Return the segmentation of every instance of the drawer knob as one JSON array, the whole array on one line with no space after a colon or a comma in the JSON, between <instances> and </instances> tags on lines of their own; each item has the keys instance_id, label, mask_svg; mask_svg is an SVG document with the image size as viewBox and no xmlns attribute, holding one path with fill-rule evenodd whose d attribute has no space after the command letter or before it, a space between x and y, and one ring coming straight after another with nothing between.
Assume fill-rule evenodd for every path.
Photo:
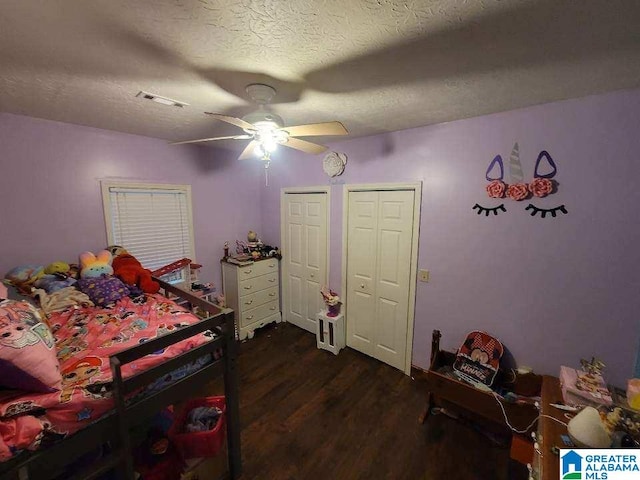
<instances>
[{"instance_id":1,"label":"drawer knob","mask_svg":"<svg viewBox=\"0 0 640 480\"><path fill-rule=\"evenodd\" d=\"M243 303L246 305L251 305L253 302L253 300L250 300L250 301Z\"/></svg>"},{"instance_id":2,"label":"drawer knob","mask_svg":"<svg viewBox=\"0 0 640 480\"><path fill-rule=\"evenodd\" d=\"M276 279L269 279L269 282L272 283L276 281Z\"/></svg>"},{"instance_id":3,"label":"drawer knob","mask_svg":"<svg viewBox=\"0 0 640 480\"><path fill-rule=\"evenodd\" d=\"M247 320L249 320L253 319L253 315L249 315L248 317L247 315Z\"/></svg>"},{"instance_id":4,"label":"drawer knob","mask_svg":"<svg viewBox=\"0 0 640 480\"><path fill-rule=\"evenodd\" d=\"M270 310L276 310L276 307L270 307Z\"/></svg>"},{"instance_id":5,"label":"drawer knob","mask_svg":"<svg viewBox=\"0 0 640 480\"><path fill-rule=\"evenodd\" d=\"M269 293L270 298L271 297L274 297L275 295L275 293L271 292L273 293Z\"/></svg>"},{"instance_id":6,"label":"drawer knob","mask_svg":"<svg viewBox=\"0 0 640 480\"><path fill-rule=\"evenodd\" d=\"M249 290L253 287L250 285L248 286L244 286L244 287L245 290Z\"/></svg>"},{"instance_id":7,"label":"drawer knob","mask_svg":"<svg viewBox=\"0 0 640 480\"><path fill-rule=\"evenodd\" d=\"M365 284L361 284L360 286L363 290L365 288Z\"/></svg>"},{"instance_id":8,"label":"drawer knob","mask_svg":"<svg viewBox=\"0 0 640 480\"><path fill-rule=\"evenodd\" d=\"M275 267L275 264L273 263L271 264L269 264L270 269L271 268Z\"/></svg>"},{"instance_id":9,"label":"drawer knob","mask_svg":"<svg viewBox=\"0 0 640 480\"><path fill-rule=\"evenodd\" d=\"M310 277L313 278L314 278L314 274L310 274Z\"/></svg>"},{"instance_id":10,"label":"drawer knob","mask_svg":"<svg viewBox=\"0 0 640 480\"><path fill-rule=\"evenodd\" d=\"M244 270L245 275L246 274L248 274L252 273L252 269L247 269L249 270Z\"/></svg>"}]
</instances>

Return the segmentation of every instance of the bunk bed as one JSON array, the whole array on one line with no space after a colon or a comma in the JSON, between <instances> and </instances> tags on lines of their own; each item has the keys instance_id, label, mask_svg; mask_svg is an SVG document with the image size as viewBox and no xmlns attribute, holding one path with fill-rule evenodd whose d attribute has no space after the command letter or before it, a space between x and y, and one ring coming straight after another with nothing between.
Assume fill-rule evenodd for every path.
<instances>
[{"instance_id":1,"label":"bunk bed","mask_svg":"<svg viewBox=\"0 0 640 480\"><path fill-rule=\"evenodd\" d=\"M77 431L34 451L22 451L9 460L0 463L0 480L52 479L58 476L64 467L102 446L106 446L99 460L74 473L70 480L87 480L99 478L106 473L115 471L117 479L134 479L131 431L161 409L202 393L202 386L223 375L226 403L227 446L229 479L239 478L241 471L240 423L239 419L237 357L233 310L222 309L192 294L154 277L161 285L164 297L190 309L198 309L201 315L206 317L158 337L146 340L135 346L110 354L108 358L111 376L109 409L96 420ZM135 364L179 343L188 341L204 334L210 338L190 346L179 354L147 368L131 369ZM198 368L188 368L185 374L170 382L163 382L172 372L194 365ZM148 385L155 385L157 388L147 390Z\"/></svg>"}]
</instances>

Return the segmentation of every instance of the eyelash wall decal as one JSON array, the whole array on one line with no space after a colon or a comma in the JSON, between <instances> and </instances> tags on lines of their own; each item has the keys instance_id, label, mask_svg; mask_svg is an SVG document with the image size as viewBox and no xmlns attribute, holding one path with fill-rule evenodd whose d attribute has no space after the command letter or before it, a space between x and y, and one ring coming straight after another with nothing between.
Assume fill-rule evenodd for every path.
<instances>
[{"instance_id":1,"label":"eyelash wall decal","mask_svg":"<svg viewBox=\"0 0 640 480\"><path fill-rule=\"evenodd\" d=\"M487 208L480 205L476 203L472 208L472 209L477 210L477 214L480 215L484 212L487 217L492 213L497 216L500 209L502 212L506 212L506 208L505 208L504 204L501 204L496 207L492 208Z\"/></svg>"},{"instance_id":2,"label":"eyelash wall decal","mask_svg":"<svg viewBox=\"0 0 640 480\"><path fill-rule=\"evenodd\" d=\"M531 210L530 216L536 216L536 214L540 213L542 218L545 218L548 213L550 213L552 217L556 218L558 210L564 214L568 213L564 204L557 207L550 209L543 209L539 208L532 204L529 204L525 210Z\"/></svg>"}]
</instances>

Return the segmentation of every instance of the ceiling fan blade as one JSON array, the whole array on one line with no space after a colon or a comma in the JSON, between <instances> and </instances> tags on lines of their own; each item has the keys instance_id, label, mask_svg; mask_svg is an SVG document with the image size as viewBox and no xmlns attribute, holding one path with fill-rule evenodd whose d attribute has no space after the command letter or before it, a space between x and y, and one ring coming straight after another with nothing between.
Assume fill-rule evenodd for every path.
<instances>
[{"instance_id":1,"label":"ceiling fan blade","mask_svg":"<svg viewBox=\"0 0 640 480\"><path fill-rule=\"evenodd\" d=\"M213 141L220 140L231 139L238 140L245 139L249 139L254 138L250 135L237 135L235 136L230 136L216 137L199 139L186 141L170 142L169 145L178 145L196 143Z\"/></svg>"},{"instance_id":2,"label":"ceiling fan blade","mask_svg":"<svg viewBox=\"0 0 640 480\"><path fill-rule=\"evenodd\" d=\"M258 146L258 142L254 140L249 143L242 152L238 158L238 160L245 160L250 158L254 155L254 151L257 146Z\"/></svg>"},{"instance_id":3,"label":"ceiling fan blade","mask_svg":"<svg viewBox=\"0 0 640 480\"><path fill-rule=\"evenodd\" d=\"M317 136L348 135L348 132L342 123L337 121L328 122L293 126L283 127L281 130L288 132L290 136Z\"/></svg>"},{"instance_id":4,"label":"ceiling fan blade","mask_svg":"<svg viewBox=\"0 0 640 480\"><path fill-rule=\"evenodd\" d=\"M256 130L255 126L239 118L220 114L209 112L205 112L205 114L209 115L219 120L239 127L243 129Z\"/></svg>"},{"instance_id":5,"label":"ceiling fan blade","mask_svg":"<svg viewBox=\"0 0 640 480\"><path fill-rule=\"evenodd\" d=\"M311 154L318 154L322 153L328 149L326 146L310 142L303 140L297 138L289 137L286 142L281 143L281 145L305 152Z\"/></svg>"}]
</instances>

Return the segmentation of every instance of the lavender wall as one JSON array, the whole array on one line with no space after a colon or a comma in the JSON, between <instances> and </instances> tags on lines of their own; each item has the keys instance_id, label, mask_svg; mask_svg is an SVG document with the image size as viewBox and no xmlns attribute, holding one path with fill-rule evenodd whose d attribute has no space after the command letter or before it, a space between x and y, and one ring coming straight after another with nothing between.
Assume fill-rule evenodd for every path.
<instances>
[{"instance_id":1,"label":"lavender wall","mask_svg":"<svg viewBox=\"0 0 640 480\"><path fill-rule=\"evenodd\" d=\"M7 114L0 114L0 275L17 264L32 263L45 264L56 260L75 261L82 251L103 249L107 242L100 187L100 179L120 179L127 181L184 184L191 184L197 261L204 265L201 277L205 280L213 280L220 290L220 270L218 261L222 254L223 242L245 237L247 229L260 223L258 182L261 171L260 165L235 161L234 155L216 149L190 146L169 146L161 140Z\"/></svg>"},{"instance_id":2,"label":"lavender wall","mask_svg":"<svg viewBox=\"0 0 640 480\"><path fill-rule=\"evenodd\" d=\"M640 226L638 220L640 164L640 134L640 89L554 103L471 119L335 143L333 148L348 154L348 165L339 182L355 183L423 181L423 192L418 265L431 271L431 282L417 284L413 363L426 368L432 328L442 329L444 348L455 349L469 330L478 328L495 334L512 352L519 364L532 366L539 372L557 375L561 364L577 366L581 357L599 356L608 363L607 379L621 385L632 375L638 338L637 316L640 311ZM532 179L537 152L546 148L558 164L559 193L533 203L546 209L565 203L569 213L556 218L531 217L524 209L527 203L505 202L508 212L492 218L479 217L471 208L476 202L488 206L498 205L484 194L485 168L498 152L507 160L514 142L520 143L521 159L526 179ZM322 171L321 158L278 154L271 167L270 186L262 189L262 232L264 240L279 244L279 199L281 187L320 185L330 183ZM330 284L341 291L342 185L332 186Z\"/></svg>"}]
</instances>

